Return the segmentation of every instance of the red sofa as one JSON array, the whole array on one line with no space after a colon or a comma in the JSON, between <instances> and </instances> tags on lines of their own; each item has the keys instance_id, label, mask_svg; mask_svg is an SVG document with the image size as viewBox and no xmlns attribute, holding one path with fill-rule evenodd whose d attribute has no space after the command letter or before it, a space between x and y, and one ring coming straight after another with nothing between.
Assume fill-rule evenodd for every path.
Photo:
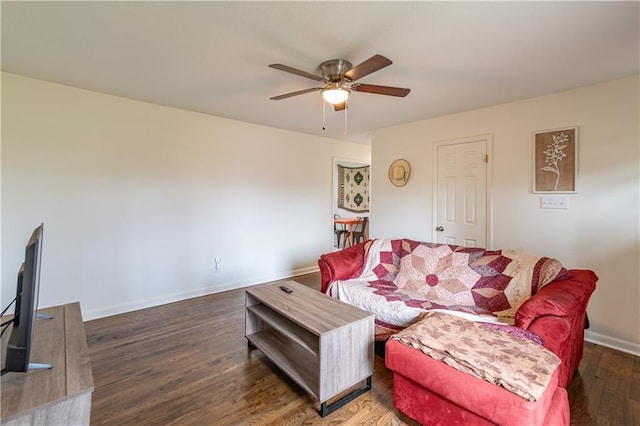
<instances>
[{"instance_id":1,"label":"red sofa","mask_svg":"<svg viewBox=\"0 0 640 426\"><path fill-rule=\"evenodd\" d=\"M587 304L597 281L596 273L588 270L569 270L569 277L551 282L543 287L521 305L515 315L515 327L531 332L541 337L544 346L558 356L561 361L552 381L542 398L535 402L529 402L497 386L461 372L395 340L389 340L386 344L385 362L388 368L394 372L394 404L400 411L423 424L569 424L568 398L565 388L577 369L583 354L583 343ZM322 291L326 293L332 281L355 278L362 272L371 240L337 252L323 254L318 261L322 278Z\"/></svg>"}]
</instances>

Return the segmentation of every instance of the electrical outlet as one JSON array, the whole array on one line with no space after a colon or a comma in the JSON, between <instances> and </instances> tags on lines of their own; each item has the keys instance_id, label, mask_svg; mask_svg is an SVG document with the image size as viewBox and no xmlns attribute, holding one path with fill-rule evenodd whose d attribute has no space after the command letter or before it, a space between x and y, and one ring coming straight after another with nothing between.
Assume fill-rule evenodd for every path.
<instances>
[{"instance_id":1,"label":"electrical outlet","mask_svg":"<svg viewBox=\"0 0 640 426\"><path fill-rule=\"evenodd\" d=\"M215 269L218 270L221 268L222 262L222 258L220 257L214 257L214 261Z\"/></svg>"},{"instance_id":2,"label":"electrical outlet","mask_svg":"<svg viewBox=\"0 0 640 426\"><path fill-rule=\"evenodd\" d=\"M540 201L540 208L545 209L569 209L569 200L567 196L558 196L548 195L546 196L541 196Z\"/></svg>"}]
</instances>

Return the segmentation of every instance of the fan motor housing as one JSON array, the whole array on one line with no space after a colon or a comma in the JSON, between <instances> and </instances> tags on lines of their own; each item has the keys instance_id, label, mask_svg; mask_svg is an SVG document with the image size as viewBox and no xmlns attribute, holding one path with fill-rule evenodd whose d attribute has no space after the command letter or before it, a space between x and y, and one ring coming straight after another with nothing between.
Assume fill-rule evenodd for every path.
<instances>
[{"instance_id":1,"label":"fan motor housing","mask_svg":"<svg viewBox=\"0 0 640 426\"><path fill-rule=\"evenodd\" d=\"M323 77L326 82L338 81L342 79L343 75L353 67L350 61L342 59L333 59L322 62L319 67L322 73Z\"/></svg>"}]
</instances>

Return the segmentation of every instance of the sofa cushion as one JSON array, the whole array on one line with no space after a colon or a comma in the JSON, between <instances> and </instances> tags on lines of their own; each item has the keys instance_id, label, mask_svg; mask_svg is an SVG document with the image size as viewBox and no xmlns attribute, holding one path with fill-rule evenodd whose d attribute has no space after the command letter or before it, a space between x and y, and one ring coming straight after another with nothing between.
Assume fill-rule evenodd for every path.
<instances>
[{"instance_id":1,"label":"sofa cushion","mask_svg":"<svg viewBox=\"0 0 640 426\"><path fill-rule=\"evenodd\" d=\"M541 345L523 337L488 327L480 323L463 319L447 313L439 312L429 312L418 322L395 335L394 339L458 370L500 386L530 401L538 400L546 388L556 367L560 364L560 359L552 352Z\"/></svg>"},{"instance_id":2,"label":"sofa cushion","mask_svg":"<svg viewBox=\"0 0 640 426\"><path fill-rule=\"evenodd\" d=\"M439 424L437 419L446 419L446 424L456 424L451 421L461 416L459 424L520 424L535 425L552 424L556 425L569 424L569 414L567 394L563 389L557 394L558 386L557 370L553 374L548 386L537 401L528 401L498 386L459 371L395 340L391 339L386 343L385 358L386 367L394 372L394 405L412 417L418 419L426 424ZM550 410L554 410L553 422L547 423ZM561 397L558 401L553 401L556 394ZM481 419L487 419L486 423Z\"/></svg>"}]
</instances>

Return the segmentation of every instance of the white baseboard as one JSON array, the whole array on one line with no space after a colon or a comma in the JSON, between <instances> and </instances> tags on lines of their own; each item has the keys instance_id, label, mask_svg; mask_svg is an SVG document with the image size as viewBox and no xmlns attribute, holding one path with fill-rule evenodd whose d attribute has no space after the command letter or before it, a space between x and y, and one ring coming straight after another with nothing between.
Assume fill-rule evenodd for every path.
<instances>
[{"instance_id":1,"label":"white baseboard","mask_svg":"<svg viewBox=\"0 0 640 426\"><path fill-rule=\"evenodd\" d=\"M640 344L635 343L607 336L601 334L595 333L585 330L585 341L603 346L623 352L636 356L640 356Z\"/></svg>"},{"instance_id":2,"label":"white baseboard","mask_svg":"<svg viewBox=\"0 0 640 426\"><path fill-rule=\"evenodd\" d=\"M192 298L250 286L277 280L281 280L319 271L319 266L313 267L305 267L268 277L260 277L255 279L239 280L241 281L223 283L214 287L203 288L157 297L147 298L143 300L136 301L94 309L82 310L83 321L87 321L134 311L162 305Z\"/></svg>"}]
</instances>

